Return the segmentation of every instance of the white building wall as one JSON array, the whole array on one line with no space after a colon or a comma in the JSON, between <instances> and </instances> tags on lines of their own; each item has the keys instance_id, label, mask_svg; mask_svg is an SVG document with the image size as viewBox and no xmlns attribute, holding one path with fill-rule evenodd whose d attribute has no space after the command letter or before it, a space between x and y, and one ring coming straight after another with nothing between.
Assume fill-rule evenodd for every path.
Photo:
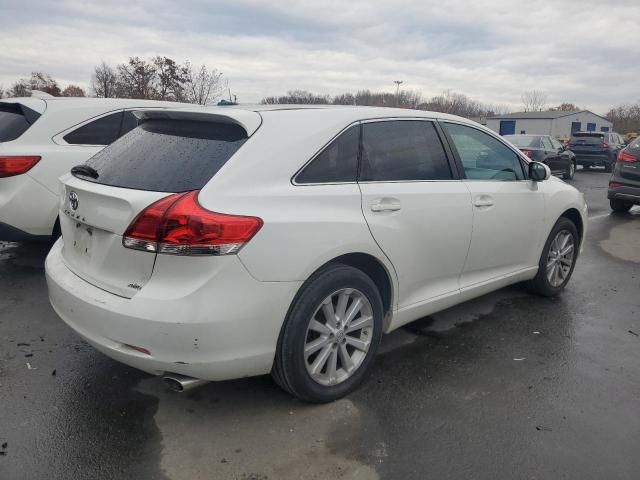
<instances>
[{"instance_id":1,"label":"white building wall","mask_svg":"<svg viewBox=\"0 0 640 480\"><path fill-rule=\"evenodd\" d=\"M527 134L551 135L552 123L550 119L503 119L506 120L515 120L515 134L519 134L523 131ZM500 119L487 119L487 127L497 133L500 133Z\"/></svg>"},{"instance_id":2,"label":"white building wall","mask_svg":"<svg viewBox=\"0 0 640 480\"><path fill-rule=\"evenodd\" d=\"M572 122L580 122L581 124L580 130L587 131L587 123L595 123L596 126L595 131L600 132L602 127L608 127L609 131L613 131L613 126L611 122L590 112L582 112L569 116L561 117L552 121L552 135L556 137L569 137L571 134L571 126Z\"/></svg>"}]
</instances>

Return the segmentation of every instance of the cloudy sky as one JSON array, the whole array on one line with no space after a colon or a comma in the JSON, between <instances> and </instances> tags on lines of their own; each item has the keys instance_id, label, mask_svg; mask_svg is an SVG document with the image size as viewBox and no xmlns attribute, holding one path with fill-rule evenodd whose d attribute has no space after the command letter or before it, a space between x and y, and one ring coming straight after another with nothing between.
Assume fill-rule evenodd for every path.
<instances>
[{"instance_id":1,"label":"cloudy sky","mask_svg":"<svg viewBox=\"0 0 640 480\"><path fill-rule=\"evenodd\" d=\"M159 54L217 68L223 72L240 101L249 102L297 88L332 94L364 88L393 91L395 79L404 81L403 87L417 90L428 97L449 89L487 103L504 105L514 110L521 108L520 93L534 88L546 92L551 106L568 101L604 114L611 106L640 100L640 0L509 0L366 0L271 0L178 0L104 0L97 2L66 0L0 0L3 23L0 32L0 84L7 88L13 81L35 70L48 72L64 87L71 82L88 88L93 67L102 60L115 65L132 56L151 57Z\"/></svg>"}]
</instances>

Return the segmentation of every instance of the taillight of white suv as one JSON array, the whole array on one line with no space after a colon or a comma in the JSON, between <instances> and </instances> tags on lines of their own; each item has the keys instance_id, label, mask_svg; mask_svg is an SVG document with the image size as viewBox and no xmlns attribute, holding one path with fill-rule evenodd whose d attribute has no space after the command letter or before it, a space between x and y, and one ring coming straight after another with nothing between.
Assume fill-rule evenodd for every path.
<instances>
[{"instance_id":1,"label":"taillight of white suv","mask_svg":"<svg viewBox=\"0 0 640 480\"><path fill-rule=\"evenodd\" d=\"M5 178L23 174L27 172L37 164L41 158L40 156L0 156L0 178Z\"/></svg>"},{"instance_id":2,"label":"taillight of white suv","mask_svg":"<svg viewBox=\"0 0 640 480\"><path fill-rule=\"evenodd\" d=\"M170 195L150 205L136 217L127 229L123 237L123 247L162 254L181 255L227 255L237 253L262 227L263 221L257 217L230 215L210 211L202 207L197 200L198 190Z\"/></svg>"}]
</instances>

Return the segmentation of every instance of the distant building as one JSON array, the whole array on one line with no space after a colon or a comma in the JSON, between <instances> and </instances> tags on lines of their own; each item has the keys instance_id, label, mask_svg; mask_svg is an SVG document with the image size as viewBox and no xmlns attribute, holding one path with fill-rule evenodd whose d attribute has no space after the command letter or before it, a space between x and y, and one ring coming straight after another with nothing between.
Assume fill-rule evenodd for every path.
<instances>
[{"instance_id":1,"label":"distant building","mask_svg":"<svg viewBox=\"0 0 640 480\"><path fill-rule=\"evenodd\" d=\"M572 132L581 131L607 132L612 130L613 124L605 118L587 110L577 110L573 111L554 111L532 112L523 112L487 117L486 126L492 130L502 135L515 134L533 134L550 135L557 138L570 137Z\"/></svg>"}]
</instances>

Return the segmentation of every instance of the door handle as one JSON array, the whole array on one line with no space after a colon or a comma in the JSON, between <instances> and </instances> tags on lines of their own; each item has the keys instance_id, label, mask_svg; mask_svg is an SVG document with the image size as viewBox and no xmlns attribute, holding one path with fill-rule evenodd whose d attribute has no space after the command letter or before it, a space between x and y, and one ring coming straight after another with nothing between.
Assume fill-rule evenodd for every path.
<instances>
[{"instance_id":1,"label":"door handle","mask_svg":"<svg viewBox=\"0 0 640 480\"><path fill-rule=\"evenodd\" d=\"M386 198L375 200L370 206L371 211L375 212L392 211L397 211L401 209L401 205L399 200L396 199Z\"/></svg>"},{"instance_id":2,"label":"door handle","mask_svg":"<svg viewBox=\"0 0 640 480\"><path fill-rule=\"evenodd\" d=\"M477 198L473 201L474 206L479 207L486 207L493 206L494 204L494 200L491 196L484 195Z\"/></svg>"}]
</instances>

